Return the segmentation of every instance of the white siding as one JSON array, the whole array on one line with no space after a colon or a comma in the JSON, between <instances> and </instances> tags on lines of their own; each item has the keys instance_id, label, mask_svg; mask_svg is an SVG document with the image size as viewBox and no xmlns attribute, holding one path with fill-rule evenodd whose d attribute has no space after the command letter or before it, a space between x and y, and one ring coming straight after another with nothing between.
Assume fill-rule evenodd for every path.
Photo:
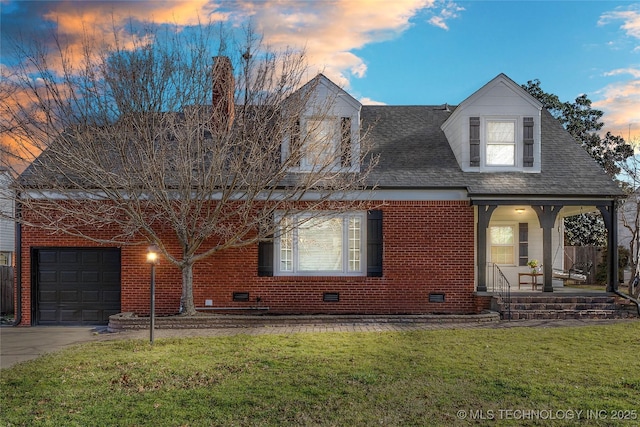
<instances>
[{"instance_id":1,"label":"white siding","mask_svg":"<svg viewBox=\"0 0 640 427\"><path fill-rule=\"evenodd\" d=\"M360 145L360 116L362 105L353 97L322 75L319 74L317 84L313 86L313 92L307 102L306 107L300 116L301 125L304 127L304 122L315 118L328 119L335 119L337 124L341 118L346 117L350 118L351 122L351 149L354 154L353 159L359 161ZM282 157L287 156L289 151L289 139L285 137L282 147ZM352 170L359 170L360 164L352 164Z\"/></svg>"},{"instance_id":2,"label":"white siding","mask_svg":"<svg viewBox=\"0 0 640 427\"><path fill-rule=\"evenodd\" d=\"M540 172L540 119L541 104L504 75L500 75L461 103L447 121L443 124L442 128L462 170L467 171L500 171L511 170L527 172ZM517 125L516 132L517 143L516 166L508 168L489 168L482 165L478 167L470 167L469 142L469 117L480 117L481 153L482 158L485 121L489 119L515 119ZM522 123L524 117L534 117L534 166L525 168L522 165Z\"/></svg>"},{"instance_id":3,"label":"white siding","mask_svg":"<svg viewBox=\"0 0 640 427\"><path fill-rule=\"evenodd\" d=\"M9 252L13 253L15 250L15 225L13 221L0 218L0 252ZM0 211L4 215L13 216L14 210L14 203L7 189L10 181L7 171L0 171Z\"/></svg>"}]
</instances>

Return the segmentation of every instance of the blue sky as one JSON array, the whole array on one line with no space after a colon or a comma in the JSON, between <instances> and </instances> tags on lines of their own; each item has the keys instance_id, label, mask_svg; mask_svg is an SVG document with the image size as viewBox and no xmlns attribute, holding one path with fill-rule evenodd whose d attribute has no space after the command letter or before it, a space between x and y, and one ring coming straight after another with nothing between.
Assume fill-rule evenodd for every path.
<instances>
[{"instance_id":1,"label":"blue sky","mask_svg":"<svg viewBox=\"0 0 640 427\"><path fill-rule=\"evenodd\" d=\"M520 84L539 78L543 89L568 101L585 92L598 108L604 110L608 130L627 138L631 127L632 139L640 139L640 2L606 1L454 1L427 0L261 1L238 0L140 1L16 1L0 0L2 41L20 31L30 30L39 31L44 24L72 37L81 35L82 21L94 29L109 28L112 15L119 19L151 19L156 23L172 22L182 26L194 25L198 18L213 19L239 25L251 19L268 43L276 47L306 45L312 74L320 70L362 102L400 105L458 103L501 72ZM0 63L5 71L10 67L0 50Z\"/></svg>"}]
</instances>

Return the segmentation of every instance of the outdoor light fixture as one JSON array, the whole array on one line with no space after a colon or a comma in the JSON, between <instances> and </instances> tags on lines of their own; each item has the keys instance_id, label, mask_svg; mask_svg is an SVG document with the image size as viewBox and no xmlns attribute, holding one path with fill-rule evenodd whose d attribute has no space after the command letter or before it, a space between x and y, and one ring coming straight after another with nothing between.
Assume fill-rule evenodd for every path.
<instances>
[{"instance_id":1,"label":"outdoor light fixture","mask_svg":"<svg viewBox=\"0 0 640 427\"><path fill-rule=\"evenodd\" d=\"M147 254L147 261L149 264L156 265L158 262L158 254L159 248L155 245L151 245L148 247Z\"/></svg>"},{"instance_id":2,"label":"outdoor light fixture","mask_svg":"<svg viewBox=\"0 0 640 427\"><path fill-rule=\"evenodd\" d=\"M516 213L521 214L525 212L525 209L523 208L516 208L515 211Z\"/></svg>"},{"instance_id":3,"label":"outdoor light fixture","mask_svg":"<svg viewBox=\"0 0 640 427\"><path fill-rule=\"evenodd\" d=\"M147 252L147 263L149 263L151 267L150 290L150 343L153 344L154 340L155 312L155 268L159 261L158 256L159 248L155 245L149 245Z\"/></svg>"}]
</instances>

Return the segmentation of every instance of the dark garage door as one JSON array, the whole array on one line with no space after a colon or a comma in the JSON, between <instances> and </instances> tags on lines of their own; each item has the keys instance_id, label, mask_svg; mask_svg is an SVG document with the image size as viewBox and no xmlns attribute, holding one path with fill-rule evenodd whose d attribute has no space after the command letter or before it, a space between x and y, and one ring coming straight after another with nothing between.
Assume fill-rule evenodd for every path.
<instances>
[{"instance_id":1,"label":"dark garage door","mask_svg":"<svg viewBox=\"0 0 640 427\"><path fill-rule=\"evenodd\" d=\"M37 300L35 310L35 323L41 325L88 325L107 324L109 316L120 312L121 285L120 280L120 250L111 248L49 248L36 250L35 255Z\"/></svg>"}]
</instances>

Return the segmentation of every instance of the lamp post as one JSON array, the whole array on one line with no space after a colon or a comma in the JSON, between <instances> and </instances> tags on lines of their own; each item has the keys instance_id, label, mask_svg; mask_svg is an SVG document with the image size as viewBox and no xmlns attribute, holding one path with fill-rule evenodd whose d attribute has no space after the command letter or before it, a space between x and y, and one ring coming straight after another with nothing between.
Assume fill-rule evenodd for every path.
<instances>
[{"instance_id":1,"label":"lamp post","mask_svg":"<svg viewBox=\"0 0 640 427\"><path fill-rule=\"evenodd\" d=\"M150 343L153 344L154 340L155 312L155 268L158 263L158 254L159 250L156 245L149 245L147 253L147 263L149 263L151 268L150 289Z\"/></svg>"}]
</instances>

